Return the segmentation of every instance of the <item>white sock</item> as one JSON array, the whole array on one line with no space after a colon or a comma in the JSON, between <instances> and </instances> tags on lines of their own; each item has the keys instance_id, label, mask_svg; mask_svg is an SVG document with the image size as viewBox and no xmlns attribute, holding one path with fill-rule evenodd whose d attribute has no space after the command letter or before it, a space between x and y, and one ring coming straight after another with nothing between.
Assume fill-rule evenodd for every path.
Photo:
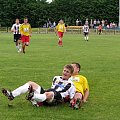
<instances>
[{"instance_id":1,"label":"white sock","mask_svg":"<svg viewBox=\"0 0 120 120\"><path fill-rule=\"evenodd\" d=\"M86 37L83 38L86 40Z\"/></svg>"},{"instance_id":2,"label":"white sock","mask_svg":"<svg viewBox=\"0 0 120 120\"><path fill-rule=\"evenodd\" d=\"M18 43L18 49L20 49L20 45Z\"/></svg>"},{"instance_id":3,"label":"white sock","mask_svg":"<svg viewBox=\"0 0 120 120\"><path fill-rule=\"evenodd\" d=\"M24 93L28 92L29 84L27 83L25 84L22 86L21 86L13 91L12 92L13 97L16 97L20 95L20 94L24 94Z\"/></svg>"},{"instance_id":4,"label":"white sock","mask_svg":"<svg viewBox=\"0 0 120 120\"><path fill-rule=\"evenodd\" d=\"M38 102L42 102L46 100L46 95L44 94L35 94L34 92L34 97L33 95L32 99L37 101Z\"/></svg>"},{"instance_id":5,"label":"white sock","mask_svg":"<svg viewBox=\"0 0 120 120\"><path fill-rule=\"evenodd\" d=\"M19 46L15 46L17 47L15 48L19 50Z\"/></svg>"},{"instance_id":6,"label":"white sock","mask_svg":"<svg viewBox=\"0 0 120 120\"><path fill-rule=\"evenodd\" d=\"M88 41L88 36L86 38Z\"/></svg>"}]
</instances>

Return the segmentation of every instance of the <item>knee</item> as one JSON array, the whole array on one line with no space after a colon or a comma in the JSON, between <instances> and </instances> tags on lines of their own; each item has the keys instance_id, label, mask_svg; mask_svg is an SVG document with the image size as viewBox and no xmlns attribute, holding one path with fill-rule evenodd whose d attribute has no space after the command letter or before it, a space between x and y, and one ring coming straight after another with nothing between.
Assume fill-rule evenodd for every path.
<instances>
[{"instance_id":1,"label":"knee","mask_svg":"<svg viewBox=\"0 0 120 120\"><path fill-rule=\"evenodd\" d=\"M29 46L29 42L26 42L25 45L28 46Z\"/></svg>"},{"instance_id":2,"label":"knee","mask_svg":"<svg viewBox=\"0 0 120 120\"><path fill-rule=\"evenodd\" d=\"M30 85L32 85L34 83L31 81L26 82Z\"/></svg>"},{"instance_id":3,"label":"knee","mask_svg":"<svg viewBox=\"0 0 120 120\"><path fill-rule=\"evenodd\" d=\"M46 98L49 100L53 98L54 94L53 92L46 92L45 95L46 93Z\"/></svg>"}]
</instances>

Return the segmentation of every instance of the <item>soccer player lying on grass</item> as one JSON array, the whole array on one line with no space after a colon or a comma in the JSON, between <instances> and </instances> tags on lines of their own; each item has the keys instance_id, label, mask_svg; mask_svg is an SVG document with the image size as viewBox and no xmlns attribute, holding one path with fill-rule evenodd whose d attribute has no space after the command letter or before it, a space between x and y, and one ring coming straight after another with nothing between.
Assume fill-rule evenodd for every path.
<instances>
[{"instance_id":1,"label":"soccer player lying on grass","mask_svg":"<svg viewBox=\"0 0 120 120\"><path fill-rule=\"evenodd\" d=\"M2 91L2 93L6 96L7 96L10 101L14 99L16 97L24 93L29 92L27 96L27 100L30 100L35 106L39 106L39 103L42 102L44 103L44 101L47 103L56 103L64 100L65 97L69 95L71 100L72 100L75 94L75 89L74 85L72 81L68 80L71 76L72 75L74 70L72 66L73 65L65 65L63 69L62 76L55 76L53 80L51 88L47 90L45 90L40 86L37 84L31 81L30 81L22 86L21 86L13 91L12 92L8 90L3 88Z\"/></svg>"},{"instance_id":2,"label":"soccer player lying on grass","mask_svg":"<svg viewBox=\"0 0 120 120\"><path fill-rule=\"evenodd\" d=\"M80 75L79 74L81 67L79 63L72 63L71 65L73 66L74 70L72 77L70 78L71 82L72 80L74 84L76 89L76 93L74 97L75 98L70 101L71 105L71 107L75 108L76 109L80 108L83 103L87 102L87 101L89 94L89 87L88 82L86 78L84 76Z\"/></svg>"}]
</instances>

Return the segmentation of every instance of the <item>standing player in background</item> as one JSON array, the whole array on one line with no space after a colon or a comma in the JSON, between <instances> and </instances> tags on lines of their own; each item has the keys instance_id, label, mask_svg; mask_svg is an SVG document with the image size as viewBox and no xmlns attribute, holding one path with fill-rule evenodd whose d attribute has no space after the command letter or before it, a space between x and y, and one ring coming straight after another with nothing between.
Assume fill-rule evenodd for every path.
<instances>
[{"instance_id":1,"label":"standing player in background","mask_svg":"<svg viewBox=\"0 0 120 120\"><path fill-rule=\"evenodd\" d=\"M25 47L28 46L29 46L30 40L30 39L32 32L31 26L28 22L28 18L24 18L24 23L21 25L20 30L22 43L22 51L25 55Z\"/></svg>"},{"instance_id":2,"label":"standing player in background","mask_svg":"<svg viewBox=\"0 0 120 120\"><path fill-rule=\"evenodd\" d=\"M14 36L14 40L16 47L19 53L20 52L21 52L20 44L21 42L21 35L19 29L20 31L20 27L21 23L20 25L19 20L18 17L15 22L16 23L12 25L11 31L13 32Z\"/></svg>"},{"instance_id":3,"label":"standing player in background","mask_svg":"<svg viewBox=\"0 0 120 120\"><path fill-rule=\"evenodd\" d=\"M63 44L62 40L64 32L66 32L66 28L63 20L61 19L56 27L56 31L58 35L59 38L58 43L59 46L63 46Z\"/></svg>"},{"instance_id":4,"label":"standing player in background","mask_svg":"<svg viewBox=\"0 0 120 120\"><path fill-rule=\"evenodd\" d=\"M89 27L87 23L85 23L84 27L83 25L83 29L84 37L85 41L88 41L89 36L88 38L89 32Z\"/></svg>"},{"instance_id":5,"label":"standing player in background","mask_svg":"<svg viewBox=\"0 0 120 120\"><path fill-rule=\"evenodd\" d=\"M74 84L74 85L76 89L76 93L73 100L71 102L71 107L75 108L76 109L80 108L83 103L86 103L89 96L89 87L88 82L86 78L84 76L80 75L79 74L81 67L79 63L72 63L71 65L73 66L74 70L72 77L70 79Z\"/></svg>"},{"instance_id":6,"label":"standing player in background","mask_svg":"<svg viewBox=\"0 0 120 120\"><path fill-rule=\"evenodd\" d=\"M101 35L102 31L102 27L101 23L98 27L98 34Z\"/></svg>"}]
</instances>

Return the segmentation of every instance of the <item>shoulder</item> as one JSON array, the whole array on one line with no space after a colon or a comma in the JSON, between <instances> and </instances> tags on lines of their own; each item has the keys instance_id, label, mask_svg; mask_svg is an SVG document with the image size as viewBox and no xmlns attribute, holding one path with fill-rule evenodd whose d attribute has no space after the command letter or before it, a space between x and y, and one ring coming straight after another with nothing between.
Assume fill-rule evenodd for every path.
<instances>
[{"instance_id":1,"label":"shoulder","mask_svg":"<svg viewBox=\"0 0 120 120\"><path fill-rule=\"evenodd\" d=\"M75 79L75 77L77 82L77 78L84 81L88 79L84 76L82 75L76 75L74 76L73 76L69 79Z\"/></svg>"},{"instance_id":2,"label":"shoulder","mask_svg":"<svg viewBox=\"0 0 120 120\"><path fill-rule=\"evenodd\" d=\"M23 23L20 25L23 26L25 24Z\"/></svg>"},{"instance_id":3,"label":"shoulder","mask_svg":"<svg viewBox=\"0 0 120 120\"><path fill-rule=\"evenodd\" d=\"M57 80L58 78L58 80L62 79L62 76L54 76L53 80Z\"/></svg>"},{"instance_id":4,"label":"shoulder","mask_svg":"<svg viewBox=\"0 0 120 120\"><path fill-rule=\"evenodd\" d=\"M84 81L87 81L87 78L86 77L82 75L78 75L80 78L81 79Z\"/></svg>"},{"instance_id":5,"label":"shoulder","mask_svg":"<svg viewBox=\"0 0 120 120\"><path fill-rule=\"evenodd\" d=\"M11 25L13 26L17 25L15 24Z\"/></svg>"},{"instance_id":6,"label":"shoulder","mask_svg":"<svg viewBox=\"0 0 120 120\"><path fill-rule=\"evenodd\" d=\"M31 26L30 23L27 23L28 26Z\"/></svg>"}]
</instances>

